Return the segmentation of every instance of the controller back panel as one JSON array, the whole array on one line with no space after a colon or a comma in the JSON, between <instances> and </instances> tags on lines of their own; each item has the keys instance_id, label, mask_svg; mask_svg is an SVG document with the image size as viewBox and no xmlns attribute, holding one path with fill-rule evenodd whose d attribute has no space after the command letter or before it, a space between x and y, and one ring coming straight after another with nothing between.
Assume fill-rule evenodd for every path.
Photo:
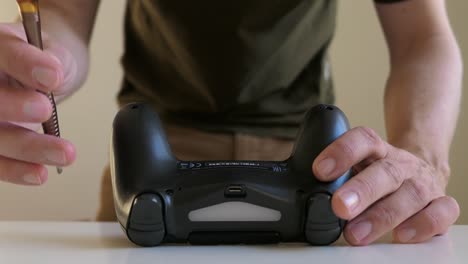
<instances>
[{"instance_id":1,"label":"controller back panel","mask_svg":"<svg viewBox=\"0 0 468 264\"><path fill-rule=\"evenodd\" d=\"M220 244L258 244L288 242L307 242L314 245L328 245L337 240L342 232L345 222L334 215L331 206L331 198L334 192L352 176L350 170L333 182L318 182L312 172L312 163L316 156L329 144L348 130L349 126L343 113L334 106L320 105L310 110L306 117L291 157L283 161L187 161L179 160L172 154L158 116L147 104L131 104L121 109L115 119L111 145L111 169L115 206L118 220L131 241L142 246L154 246L165 243Z\"/></svg>"}]
</instances>

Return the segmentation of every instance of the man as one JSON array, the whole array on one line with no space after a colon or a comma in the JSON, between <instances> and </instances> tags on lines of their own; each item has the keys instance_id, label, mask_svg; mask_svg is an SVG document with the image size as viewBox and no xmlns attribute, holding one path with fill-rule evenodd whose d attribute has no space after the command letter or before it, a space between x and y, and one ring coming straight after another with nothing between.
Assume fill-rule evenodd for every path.
<instances>
[{"instance_id":1,"label":"man","mask_svg":"<svg viewBox=\"0 0 468 264\"><path fill-rule=\"evenodd\" d=\"M306 110L318 103L333 103L332 83L327 66L327 48L333 36L336 0L254 1L174 1L128 0L125 24L125 53L122 60L125 74L119 97L119 104L137 101L148 101L161 113L171 146L180 159L283 159L290 154L295 134ZM360 127L354 128L324 150L311 166L311 173L322 180L332 180L351 167L357 172L356 176L336 192L332 201L335 214L350 221L345 230L346 240L353 245L367 245L393 229L395 241L402 243L422 242L444 232L459 216L457 201L445 194L450 172L448 155L459 111L462 64L458 47L447 18L444 0L407 0L403 1L374 1L387 40L391 59L391 69L385 91L385 117L388 137L386 142L370 128ZM88 47L98 4L98 0L40 0L46 51L42 52L28 45L20 24L0 24L0 179L18 184L39 185L47 180L47 171L44 165L67 166L75 160L75 149L71 142L36 133L40 123L51 115L51 107L46 98L33 90L54 91L61 100L73 94L81 85L86 77L88 68ZM109 174L106 170L103 177L102 198L98 220L114 220Z\"/></svg>"}]
</instances>

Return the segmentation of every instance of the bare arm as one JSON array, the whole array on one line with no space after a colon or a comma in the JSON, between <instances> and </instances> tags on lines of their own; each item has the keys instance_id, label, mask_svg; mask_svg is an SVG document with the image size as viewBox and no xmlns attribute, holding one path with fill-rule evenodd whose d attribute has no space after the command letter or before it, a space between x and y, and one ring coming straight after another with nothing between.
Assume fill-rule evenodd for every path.
<instances>
[{"instance_id":1,"label":"bare arm","mask_svg":"<svg viewBox=\"0 0 468 264\"><path fill-rule=\"evenodd\" d=\"M51 0L41 0L40 5L43 19L43 23L44 28L58 39L63 39L59 36L63 34L73 33L73 37L80 40L84 45L88 45L90 40L98 7L100 0L69 0L65 1Z\"/></svg>"},{"instance_id":2,"label":"bare arm","mask_svg":"<svg viewBox=\"0 0 468 264\"><path fill-rule=\"evenodd\" d=\"M450 26L446 12L444 0L411 0L393 4L375 4L386 37L390 52L391 69L385 93L385 113L388 139L391 144L418 154L439 169L448 176L449 172L448 160L449 150L458 116L461 93L462 62L458 46Z\"/></svg>"},{"instance_id":3,"label":"bare arm","mask_svg":"<svg viewBox=\"0 0 468 264\"><path fill-rule=\"evenodd\" d=\"M54 40L59 42L71 52L77 64L75 83L71 84L75 88L70 91L71 92L79 88L86 78L89 66L89 53L88 48L92 33L96 15L100 0L69 0L65 1L57 0L41 0L40 4L43 30L49 34Z\"/></svg>"},{"instance_id":4,"label":"bare arm","mask_svg":"<svg viewBox=\"0 0 468 264\"><path fill-rule=\"evenodd\" d=\"M394 241L402 243L413 243L426 241L437 235L444 234L459 216L459 206L455 199L447 195L445 190L450 173L449 160L449 150L458 118L461 89L462 64L459 49L449 24L443 0L407 0L389 4L375 4L385 34L390 52L391 68L384 97L386 126L388 137L388 142L384 140L371 129L363 127L353 128L327 147L315 160L313 168L320 180L334 180L352 167L356 174L333 194L332 203L335 213L348 221L344 233L346 240L354 245L367 245L392 230Z\"/></svg>"}]
</instances>

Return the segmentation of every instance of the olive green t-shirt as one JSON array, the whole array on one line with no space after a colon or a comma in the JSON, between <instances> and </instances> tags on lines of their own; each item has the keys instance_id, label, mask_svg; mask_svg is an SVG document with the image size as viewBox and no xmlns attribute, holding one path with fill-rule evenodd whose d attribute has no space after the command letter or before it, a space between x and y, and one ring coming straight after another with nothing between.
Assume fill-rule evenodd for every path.
<instances>
[{"instance_id":1,"label":"olive green t-shirt","mask_svg":"<svg viewBox=\"0 0 468 264\"><path fill-rule=\"evenodd\" d=\"M125 77L117 99L121 105L142 100L152 104L164 120L211 131L226 132L237 132L291 138L295 137L305 112L314 105L320 103L333 103L334 99L327 52L335 28L336 0L237 0L225 1L203 0L196 1L168 0L129 0L126 12L125 27L125 52L122 59Z\"/></svg>"}]
</instances>

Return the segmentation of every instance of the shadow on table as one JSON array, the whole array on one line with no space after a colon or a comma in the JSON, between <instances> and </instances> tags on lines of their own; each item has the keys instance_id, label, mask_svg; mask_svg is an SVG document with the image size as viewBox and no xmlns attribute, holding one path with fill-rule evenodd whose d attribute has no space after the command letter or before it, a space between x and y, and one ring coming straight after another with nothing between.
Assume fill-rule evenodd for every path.
<instances>
[{"instance_id":1,"label":"shadow on table","mask_svg":"<svg viewBox=\"0 0 468 264\"><path fill-rule=\"evenodd\" d=\"M254 263L258 264L271 263L293 264L298 263L371 263L387 264L394 263L404 264L409 263L441 264L450 263L463 263L453 261L457 259L451 244L447 237L439 237L429 243L424 243L407 245L390 243L382 240L365 247L351 247L342 240L332 246L314 247L304 244L287 244L252 246L201 246L167 245L151 248L136 248L119 252L110 256L109 263L128 264L169 263L190 263L194 264L203 263L221 263L225 264Z\"/></svg>"},{"instance_id":2,"label":"shadow on table","mask_svg":"<svg viewBox=\"0 0 468 264\"><path fill-rule=\"evenodd\" d=\"M88 249L126 249L130 250L137 249L149 249L140 247L130 242L118 224L112 223L104 223L97 226L93 225L82 227L77 231L69 230L63 233L54 232L55 228L48 226L38 230L14 230L1 233L2 238L14 244L29 245L45 247L49 247L66 248L79 250ZM331 246L319 247L314 247L304 243L290 243L271 245L259 245L219 246L222 247L243 247L252 248L258 251L275 251L280 250L284 252L289 252L329 248L350 248L343 236ZM183 248L190 248L192 250L202 249L208 246L189 246L186 244L165 244L154 248L164 248L164 250L180 250ZM375 246L381 244L391 244L391 234L383 237L373 244Z\"/></svg>"},{"instance_id":3,"label":"shadow on table","mask_svg":"<svg viewBox=\"0 0 468 264\"><path fill-rule=\"evenodd\" d=\"M45 225L40 229L35 228L10 230L0 232L1 239L8 242L1 245L4 249L21 247L30 252L48 250L59 253L70 251L78 258L91 252L96 253L99 257L109 260L105 263L124 264L173 263L221 263L225 264L254 263L284 263L288 264L301 263L341 263L345 260L351 263L368 263L369 259L374 260L380 264L395 263L415 263L410 261L414 256L418 256L418 263L451 263L447 260L455 258L450 241L447 237L440 237L430 243L414 245L399 245L389 243L389 235L367 247L351 247L341 238L331 246L315 247L300 243L292 243L271 245L189 246L185 244L166 244L156 247L147 248L139 247L130 242L117 224L103 224L99 225L81 226L75 230L67 230L67 232L59 232L55 230L64 230L64 226Z\"/></svg>"}]
</instances>

